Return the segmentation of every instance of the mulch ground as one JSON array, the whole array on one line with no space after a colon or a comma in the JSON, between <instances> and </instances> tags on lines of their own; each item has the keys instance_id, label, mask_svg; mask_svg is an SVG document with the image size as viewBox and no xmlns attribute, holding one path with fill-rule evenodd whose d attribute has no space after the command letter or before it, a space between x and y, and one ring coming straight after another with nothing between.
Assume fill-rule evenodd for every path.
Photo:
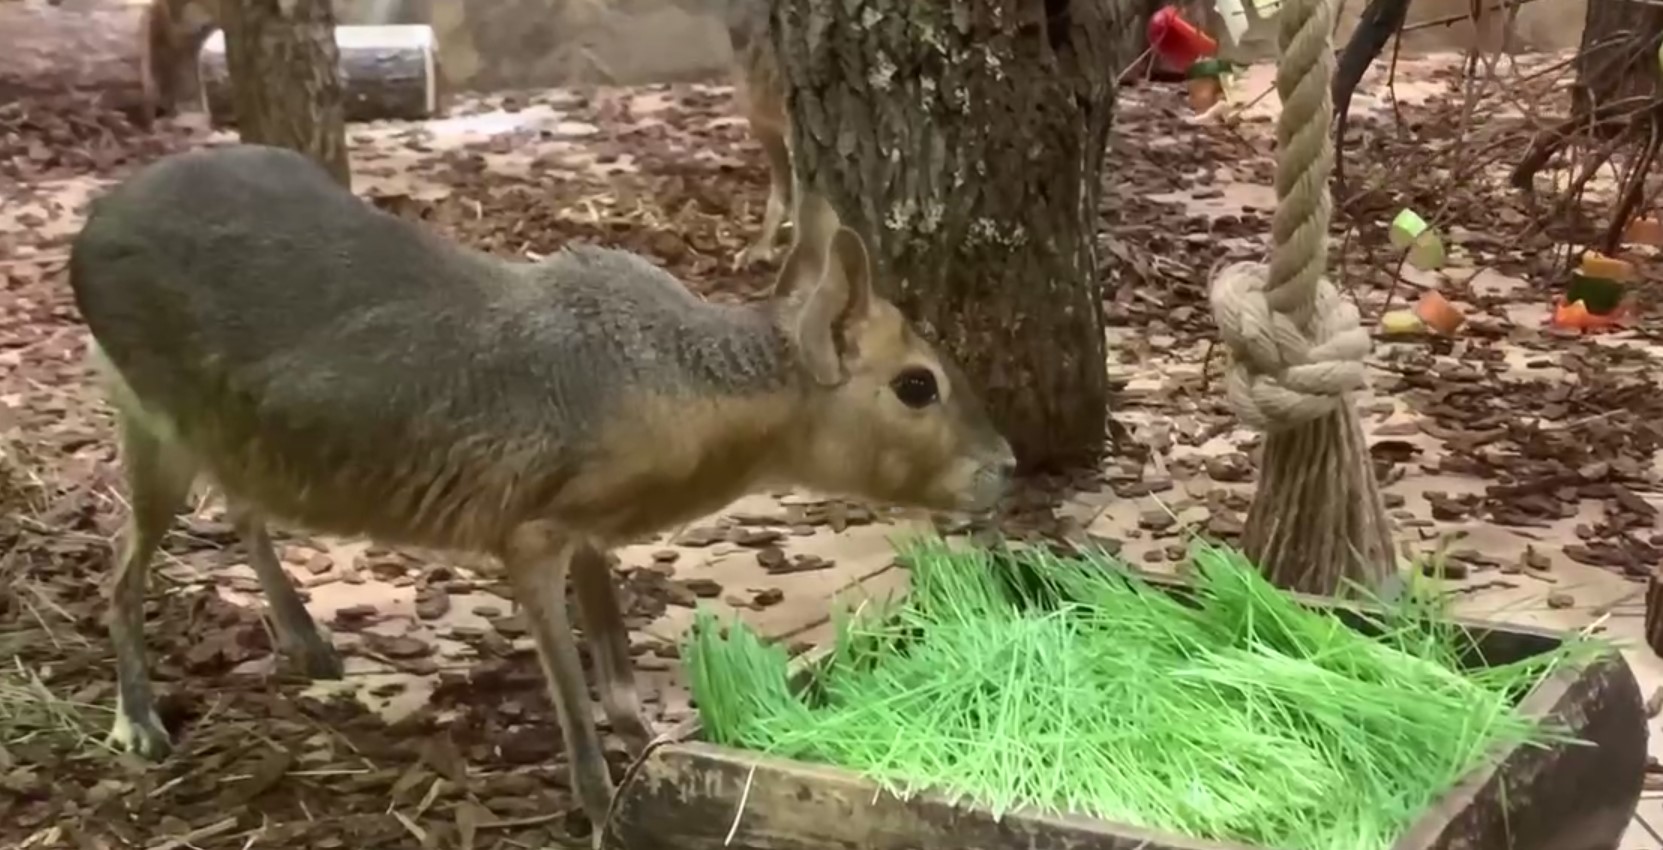
<instances>
[{"instance_id":1,"label":"mulch ground","mask_svg":"<svg viewBox=\"0 0 1663 850\"><path fill-rule=\"evenodd\" d=\"M492 631L472 636L480 660L461 671L446 670L430 704L392 725L352 701L302 698L300 679L235 673L235 667L271 655L271 638L257 612L222 600L212 584L175 585L156 575L147 614L151 669L180 752L162 765L144 765L102 746L115 698L101 595L122 510L106 411L88 386L81 331L63 274L62 244L24 238L0 246L0 667L0 847L201 848L535 847L582 844L587 825L570 800L559 743L534 657ZM1355 122L1337 230L1348 234L1334 262L1338 281L1366 303L1410 297L1380 221L1405 204L1463 229L1461 242L1479 263L1534 281L1527 291L1467 298L1480 307L1458 340L1415 340L1380 355L1389 376L1376 390L1406 400L1447 448L1442 470L1483 481L1480 496L1430 495L1431 519L1397 502L1397 519L1409 527L1465 517L1529 528L1596 502L1600 517L1564 555L1640 577L1663 561L1655 511L1640 494L1655 488L1654 455L1663 439L1663 402L1644 352L1513 325L1507 305L1551 298L1563 241L1589 238L1600 210L1550 214L1465 165L1527 135L1524 121L1496 116L1462 139L1452 96L1404 111L1405 125ZM571 105L572 118L601 126L600 148L632 158L637 170L604 180L550 171L510 179L491 174L476 151L434 156L430 165L452 192L438 201L386 196L376 202L492 252L548 254L575 240L622 246L651 257L710 298L745 300L765 293L773 268L731 272L729 262L760 224L766 169L723 93L675 86L668 115L642 126L623 99L596 94ZM1206 276L1218 260L1256 257L1270 228L1269 208L1209 221L1152 197L1234 179L1270 183L1270 146L1265 130L1188 127L1179 89L1141 89L1124 98L1107 171L1103 238L1109 323L1137 329L1136 343L1115 355L1127 361L1199 348L1215 335L1206 301ZM201 138L168 125L142 132L77 97L0 106L0 186L27 187L81 174L116 175ZM1167 444L1117 444L1107 481L1127 497L1171 486L1146 474L1140 458L1224 434L1234 422L1216 391L1217 363L1124 405L1190 423L1170 431ZM381 553L368 563L337 566L412 582L430 597L478 585L440 564L413 554ZM168 557L206 567L237 557L234 536L212 517L180 524L167 543ZM646 620L683 594L648 564L622 564L632 618ZM1409 442L1383 439L1372 448L1378 473L1390 483L1422 465ZM1167 472L1236 483L1254 476L1249 444L1238 460ZM1503 374L1503 353L1523 349L1535 364L1565 369L1572 379ZM1220 497L1209 530L1227 539L1238 533L1246 499ZM1456 548L1462 571L1546 572L1545 561L1504 565ZM423 649L381 645L379 655L422 668ZM302 536L282 536L285 558L315 557ZM1646 303L1638 327L1649 338L1658 326ZM1023 529L1057 532L1029 510Z\"/></svg>"}]
</instances>

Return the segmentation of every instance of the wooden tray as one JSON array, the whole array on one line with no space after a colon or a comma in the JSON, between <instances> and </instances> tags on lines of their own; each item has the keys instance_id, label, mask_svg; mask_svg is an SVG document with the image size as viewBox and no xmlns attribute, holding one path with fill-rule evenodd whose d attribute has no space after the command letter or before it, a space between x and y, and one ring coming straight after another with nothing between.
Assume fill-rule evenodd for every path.
<instances>
[{"instance_id":1,"label":"wooden tray","mask_svg":"<svg viewBox=\"0 0 1663 850\"><path fill-rule=\"evenodd\" d=\"M1244 847L1149 831L1083 816L1051 816L1017 810L996 820L988 811L925 793L902 801L852 771L776 758L699 742L697 723L688 723L639 761L620 786L604 844L627 850L1159 850L1220 850ZM1594 746L1510 747L1500 749L1433 804L1394 845L1395 850L1616 850L1632 818L1642 787L1647 757L1647 715L1638 684L1625 661L1613 650L1579 670L1563 671L1543 681L1520 702L1527 715L1550 719ZM1459 624L1476 640L1477 654L1493 664L1507 663L1552 649L1566 638L1558 632L1464 619ZM1333 609L1355 626L1366 607L1305 596L1305 604ZM1148 579L1179 596L1189 595L1187 586L1158 576ZM1306 850L1310 848L1254 848L1258 850Z\"/></svg>"}]
</instances>

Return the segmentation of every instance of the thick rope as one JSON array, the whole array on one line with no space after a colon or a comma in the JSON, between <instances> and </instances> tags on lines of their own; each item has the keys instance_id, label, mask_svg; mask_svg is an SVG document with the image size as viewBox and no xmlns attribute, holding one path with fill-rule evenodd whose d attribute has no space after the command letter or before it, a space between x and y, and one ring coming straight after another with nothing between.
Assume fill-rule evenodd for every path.
<instances>
[{"instance_id":1,"label":"thick rope","mask_svg":"<svg viewBox=\"0 0 1663 850\"><path fill-rule=\"evenodd\" d=\"M1277 127L1278 155L1275 183L1278 205L1273 221L1273 247L1270 264L1237 263L1223 269L1211 283L1210 306L1233 360L1226 378L1227 396L1239 416L1251 425L1278 432L1328 415L1347 403L1347 394L1365 386L1364 360L1371 346L1368 334L1359 327L1359 314L1324 278L1331 204L1327 185L1333 162L1331 91L1333 0L1285 0L1279 14L1279 63L1276 84L1283 106Z\"/></svg>"}]
</instances>

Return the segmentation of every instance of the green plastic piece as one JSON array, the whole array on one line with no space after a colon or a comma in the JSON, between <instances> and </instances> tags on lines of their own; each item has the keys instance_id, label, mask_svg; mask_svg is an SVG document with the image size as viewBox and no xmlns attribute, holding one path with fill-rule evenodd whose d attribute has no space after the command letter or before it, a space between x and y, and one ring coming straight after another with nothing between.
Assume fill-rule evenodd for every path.
<instances>
[{"instance_id":1,"label":"green plastic piece","mask_svg":"<svg viewBox=\"0 0 1663 850\"><path fill-rule=\"evenodd\" d=\"M1406 247L1429 228L1428 223L1412 209L1403 208L1394 219L1391 226L1391 233L1392 243L1400 249Z\"/></svg>"},{"instance_id":2,"label":"green plastic piece","mask_svg":"<svg viewBox=\"0 0 1663 850\"><path fill-rule=\"evenodd\" d=\"M1442 241L1437 232L1420 216L1411 209L1403 208L1393 220L1389 234L1391 244L1399 249L1409 249L1407 260L1410 265L1425 271L1432 271L1441 268L1447 260Z\"/></svg>"},{"instance_id":3,"label":"green plastic piece","mask_svg":"<svg viewBox=\"0 0 1663 850\"><path fill-rule=\"evenodd\" d=\"M1593 277L1574 273L1566 294L1566 304L1581 301L1590 314L1599 315L1607 315L1618 309L1627 290L1626 283L1608 278Z\"/></svg>"},{"instance_id":4,"label":"green plastic piece","mask_svg":"<svg viewBox=\"0 0 1663 850\"><path fill-rule=\"evenodd\" d=\"M1234 66L1225 59L1212 58L1198 60L1193 63L1187 73L1187 79L1219 78L1234 72Z\"/></svg>"}]
</instances>

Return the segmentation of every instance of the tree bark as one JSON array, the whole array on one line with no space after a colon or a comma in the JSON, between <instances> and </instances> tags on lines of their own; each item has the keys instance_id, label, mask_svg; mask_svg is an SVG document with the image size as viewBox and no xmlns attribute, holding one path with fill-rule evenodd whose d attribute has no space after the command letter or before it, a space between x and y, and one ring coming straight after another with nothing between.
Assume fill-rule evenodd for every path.
<instances>
[{"instance_id":1,"label":"tree bark","mask_svg":"<svg viewBox=\"0 0 1663 850\"><path fill-rule=\"evenodd\" d=\"M1654 654L1663 657L1663 577L1655 569L1648 580L1644 598L1643 630L1647 644Z\"/></svg>"},{"instance_id":2,"label":"tree bark","mask_svg":"<svg viewBox=\"0 0 1663 850\"><path fill-rule=\"evenodd\" d=\"M1573 115L1588 116L1601 107L1632 99L1637 101L1627 112L1642 112L1646 102L1657 97L1659 66L1658 50L1663 41L1663 7L1629 0L1604 0L1588 4L1581 46L1576 59L1577 83L1573 88ZM1608 134L1628 127L1627 119L1596 126Z\"/></svg>"},{"instance_id":3,"label":"tree bark","mask_svg":"<svg viewBox=\"0 0 1663 850\"><path fill-rule=\"evenodd\" d=\"M1521 190L1532 191L1537 172L1565 147L1588 136L1616 143L1618 134L1657 134L1663 123L1663 103L1657 83L1659 45L1663 43L1663 6L1629 0L1608 0L1588 4L1581 44L1574 63L1578 79L1572 88L1572 112L1566 121L1539 134L1513 170L1510 181ZM1620 212L1613 219L1604 248L1611 251L1626 224L1626 212Z\"/></svg>"},{"instance_id":4,"label":"tree bark","mask_svg":"<svg viewBox=\"0 0 1663 850\"><path fill-rule=\"evenodd\" d=\"M1344 136L1354 91L1369 68L1406 22L1409 0L1369 0L1357 24L1337 60L1335 73L1331 82L1331 94L1334 108L1335 162L1334 174L1336 186L1344 186Z\"/></svg>"},{"instance_id":5,"label":"tree bark","mask_svg":"<svg viewBox=\"0 0 1663 850\"><path fill-rule=\"evenodd\" d=\"M964 369L1027 471L1051 471L1095 463L1104 447L1107 393L1101 296L1095 239L1099 217L1100 171L1113 112L1115 75L1129 58L1115 55L1125 36L1119 0L777 0L771 30L788 90L794 164L800 183L825 195L847 225L861 233L873 253L882 290Z\"/></svg>"},{"instance_id":6,"label":"tree bark","mask_svg":"<svg viewBox=\"0 0 1663 850\"><path fill-rule=\"evenodd\" d=\"M334 13L329 0L225 0L221 11L228 65L233 82L235 111L240 138L245 142L287 147L309 155L350 187L350 170L346 147L342 88L339 77L339 55L334 36Z\"/></svg>"}]
</instances>

